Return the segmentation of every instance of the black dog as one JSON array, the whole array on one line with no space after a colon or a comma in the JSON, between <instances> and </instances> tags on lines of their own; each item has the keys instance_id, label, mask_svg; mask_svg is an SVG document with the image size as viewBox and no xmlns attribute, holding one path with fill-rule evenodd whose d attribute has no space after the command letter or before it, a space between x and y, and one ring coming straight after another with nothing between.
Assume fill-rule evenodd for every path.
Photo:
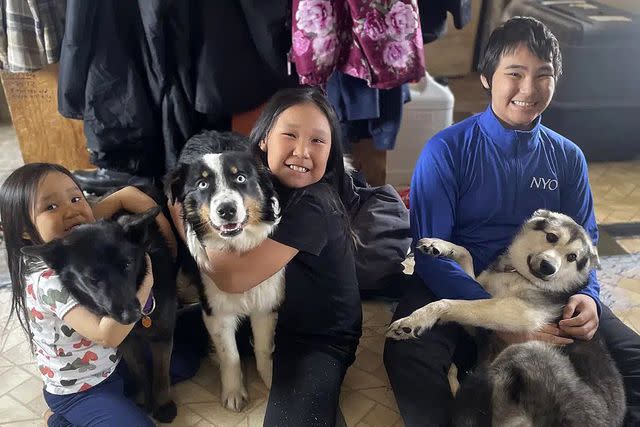
<instances>
[{"instance_id":1,"label":"black dog","mask_svg":"<svg viewBox=\"0 0 640 427\"><path fill-rule=\"evenodd\" d=\"M158 421L171 422L177 414L176 404L169 397L170 378L169 371L176 314L176 271L170 252L154 220L161 209L157 207L140 214L120 214L117 220L104 220L79 226L63 238L54 240L43 245L24 247L22 251L25 255L38 257L57 272L63 284L80 304L98 316L108 316L123 324L140 321L142 314L136 294L146 272L145 251L150 255L153 270L154 284L152 291L156 307L150 315L151 324L148 328L138 323L119 348L138 386L138 395L146 410L151 412ZM150 372L145 356L148 347L151 351L152 365Z\"/></svg>"}]
</instances>

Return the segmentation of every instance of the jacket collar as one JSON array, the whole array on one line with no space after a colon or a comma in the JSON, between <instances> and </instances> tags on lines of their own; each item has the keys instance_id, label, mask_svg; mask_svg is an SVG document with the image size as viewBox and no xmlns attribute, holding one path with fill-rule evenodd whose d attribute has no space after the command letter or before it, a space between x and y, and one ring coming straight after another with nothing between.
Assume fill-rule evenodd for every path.
<instances>
[{"instance_id":1,"label":"jacket collar","mask_svg":"<svg viewBox=\"0 0 640 427\"><path fill-rule=\"evenodd\" d=\"M481 127L492 142L498 146L508 155L515 155L518 153L533 151L539 143L539 136L541 125L541 116L535 119L535 123L532 129L527 131L517 130L506 128L497 118L490 105L480 116L479 121Z\"/></svg>"}]
</instances>

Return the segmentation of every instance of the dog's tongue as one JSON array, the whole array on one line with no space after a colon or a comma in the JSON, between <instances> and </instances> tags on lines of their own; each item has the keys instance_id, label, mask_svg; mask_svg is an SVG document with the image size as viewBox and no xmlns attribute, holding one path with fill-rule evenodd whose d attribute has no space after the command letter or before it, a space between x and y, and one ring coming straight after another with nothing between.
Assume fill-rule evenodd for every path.
<instances>
[{"instance_id":1,"label":"dog's tongue","mask_svg":"<svg viewBox=\"0 0 640 427\"><path fill-rule=\"evenodd\" d=\"M238 229L239 228L239 224L237 223L226 223L228 224L224 224L219 228L223 231L227 231L226 232L230 231L234 231Z\"/></svg>"}]
</instances>

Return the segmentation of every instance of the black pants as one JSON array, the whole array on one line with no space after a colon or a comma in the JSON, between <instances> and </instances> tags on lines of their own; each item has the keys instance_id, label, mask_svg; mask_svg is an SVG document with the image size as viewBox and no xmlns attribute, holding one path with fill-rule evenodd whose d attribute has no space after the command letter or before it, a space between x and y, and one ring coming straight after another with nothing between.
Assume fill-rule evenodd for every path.
<instances>
[{"instance_id":1,"label":"black pants","mask_svg":"<svg viewBox=\"0 0 640 427\"><path fill-rule=\"evenodd\" d=\"M463 357L469 348L474 346L471 338L459 325L453 324L435 325L432 330L425 332L419 339L399 341L387 339L384 352L384 363L402 416L407 427L420 426L449 426L453 399L448 380L448 371L451 363L460 361L464 364L468 361ZM608 344L610 352L623 376L627 401L627 413L624 426L640 426L640 337L620 321L608 308L603 305L600 320L599 332ZM409 315L415 310L437 299L417 277L405 284L407 288L396 309L393 320Z\"/></svg>"},{"instance_id":2,"label":"black pants","mask_svg":"<svg viewBox=\"0 0 640 427\"><path fill-rule=\"evenodd\" d=\"M273 377L263 426L274 427L320 426L325 427L345 425L339 406L340 389L347 370L355 356L355 346L346 349L341 346L325 345L290 342L285 343L277 342L273 356Z\"/></svg>"}]
</instances>

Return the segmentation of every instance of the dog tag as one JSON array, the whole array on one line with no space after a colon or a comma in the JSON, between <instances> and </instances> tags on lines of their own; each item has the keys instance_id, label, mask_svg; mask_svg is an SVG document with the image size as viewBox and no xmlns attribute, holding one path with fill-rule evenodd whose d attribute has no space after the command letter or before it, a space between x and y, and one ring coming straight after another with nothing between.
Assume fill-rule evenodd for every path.
<instances>
[{"instance_id":1,"label":"dog tag","mask_svg":"<svg viewBox=\"0 0 640 427\"><path fill-rule=\"evenodd\" d=\"M146 328L150 328L152 324L152 321L150 317L148 316L144 316L141 321L143 327Z\"/></svg>"}]
</instances>

